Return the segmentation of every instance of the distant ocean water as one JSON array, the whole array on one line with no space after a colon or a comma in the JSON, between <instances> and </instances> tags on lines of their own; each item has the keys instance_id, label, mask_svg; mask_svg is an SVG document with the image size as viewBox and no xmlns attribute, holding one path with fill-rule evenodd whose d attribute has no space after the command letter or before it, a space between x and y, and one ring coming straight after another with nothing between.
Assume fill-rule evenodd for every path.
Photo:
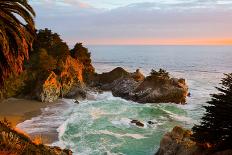
<instances>
[{"instance_id":1,"label":"distant ocean water","mask_svg":"<svg viewBox=\"0 0 232 155\"><path fill-rule=\"evenodd\" d=\"M138 67L144 74L148 75L151 69L157 69L162 68L168 70L174 77L182 77L186 79L192 96L187 99L188 104L184 105L168 104L139 104L114 97L108 92L101 94L92 94L93 100L87 100L83 101L78 105L73 102L73 100L63 99L56 105L51 105L43 110L41 115L26 121L17 126L30 133L42 133L58 131L60 140L51 144L72 149L74 154L87 155L125 155L152 155L157 151L161 137L166 132L171 130L174 126L179 125L190 128L196 123L199 123L205 109L201 107L210 99L210 94L216 92L214 87L217 86L224 73L232 72L232 46L88 46L89 50L92 54L92 60L97 72L102 72L109 71L116 67L120 66L130 71L135 71ZM130 124L130 119L136 119L146 123L144 129ZM149 120L154 121L154 125L146 124Z\"/></svg>"}]
</instances>

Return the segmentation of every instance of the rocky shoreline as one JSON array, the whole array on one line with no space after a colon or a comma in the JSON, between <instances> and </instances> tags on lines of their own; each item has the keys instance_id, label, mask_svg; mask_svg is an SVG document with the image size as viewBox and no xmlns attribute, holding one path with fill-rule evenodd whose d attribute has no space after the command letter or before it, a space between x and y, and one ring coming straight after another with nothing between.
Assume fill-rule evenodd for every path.
<instances>
[{"instance_id":1,"label":"rocky shoreline","mask_svg":"<svg viewBox=\"0 0 232 155\"><path fill-rule=\"evenodd\" d=\"M80 75L83 71L79 71L76 83L74 80L59 82L56 74L53 71L48 77L42 84L42 89L38 89L36 94L37 99L43 102L54 102L60 97L75 99L85 99L88 91L100 91L98 92L107 91L111 91L114 96L123 98L127 100L131 100L135 102L142 103L167 103L186 104L186 98L188 94L188 87L185 81L185 79L181 79L166 77L162 75L150 75L146 77L137 69L135 73L130 73L120 67L118 67L107 73L98 74L96 73L90 75L91 79L91 82L85 83L83 79ZM73 76L68 79L75 79Z\"/></svg>"}]
</instances>

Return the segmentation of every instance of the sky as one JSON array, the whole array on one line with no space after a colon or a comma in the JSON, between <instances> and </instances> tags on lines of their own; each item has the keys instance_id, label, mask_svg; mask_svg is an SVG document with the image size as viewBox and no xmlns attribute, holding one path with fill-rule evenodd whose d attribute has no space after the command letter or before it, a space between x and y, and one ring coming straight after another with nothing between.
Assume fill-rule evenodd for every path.
<instances>
[{"instance_id":1,"label":"sky","mask_svg":"<svg viewBox=\"0 0 232 155\"><path fill-rule=\"evenodd\" d=\"M232 0L29 0L29 3L32 5L36 12L36 25L38 29L48 28L61 35L62 39L70 45L73 45L78 42L81 42L87 45L228 45L232 45Z\"/></svg>"}]
</instances>

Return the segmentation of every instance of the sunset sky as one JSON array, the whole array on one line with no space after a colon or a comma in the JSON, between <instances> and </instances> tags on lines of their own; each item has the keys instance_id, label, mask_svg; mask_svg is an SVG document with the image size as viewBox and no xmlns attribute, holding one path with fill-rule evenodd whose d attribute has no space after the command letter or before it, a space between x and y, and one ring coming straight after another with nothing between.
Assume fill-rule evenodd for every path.
<instances>
[{"instance_id":1,"label":"sunset sky","mask_svg":"<svg viewBox=\"0 0 232 155\"><path fill-rule=\"evenodd\" d=\"M213 45L228 44L232 45L232 0L38 0L30 0L30 4L34 7L37 14L36 19L37 28L44 28L46 27L60 34L63 39L70 45L80 42L90 45L96 44L105 45L121 44L158 45L196 45Z\"/></svg>"}]
</instances>

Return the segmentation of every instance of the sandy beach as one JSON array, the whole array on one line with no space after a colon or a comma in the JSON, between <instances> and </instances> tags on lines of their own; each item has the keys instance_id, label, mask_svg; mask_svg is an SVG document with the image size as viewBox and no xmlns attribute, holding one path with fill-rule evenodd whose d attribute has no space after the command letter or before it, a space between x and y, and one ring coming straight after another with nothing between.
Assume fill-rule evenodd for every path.
<instances>
[{"instance_id":1,"label":"sandy beach","mask_svg":"<svg viewBox=\"0 0 232 155\"><path fill-rule=\"evenodd\" d=\"M43 103L35 100L17 99L13 98L9 98L0 102L0 118L1 122L5 118L11 123L12 127L16 127L17 125L18 124L26 120L28 120L41 114L41 109L46 107L50 105L51 104L45 103ZM43 142L47 144L51 144L53 142L58 140L58 135L57 131L53 131L51 132L34 134L32 135L29 134L32 139L35 137L39 136L42 138ZM56 103L51 103L54 104Z\"/></svg>"},{"instance_id":2,"label":"sandy beach","mask_svg":"<svg viewBox=\"0 0 232 155\"><path fill-rule=\"evenodd\" d=\"M41 108L43 108L47 106L47 104L46 103L38 102L39 101L20 99L10 98L0 102L0 120L2 120L5 118L10 122L11 122L13 127L14 127L19 123L29 119L33 117L38 116L41 112Z\"/></svg>"}]
</instances>

